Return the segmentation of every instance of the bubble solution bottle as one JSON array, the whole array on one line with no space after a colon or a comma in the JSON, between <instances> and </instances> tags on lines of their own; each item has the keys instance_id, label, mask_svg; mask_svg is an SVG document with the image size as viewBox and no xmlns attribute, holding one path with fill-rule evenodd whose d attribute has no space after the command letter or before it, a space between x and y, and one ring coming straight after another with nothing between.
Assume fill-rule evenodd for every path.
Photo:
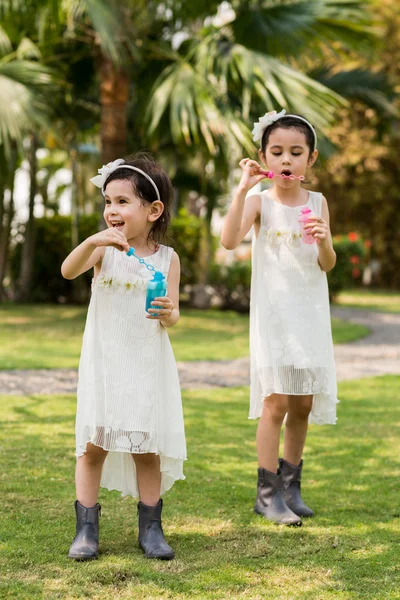
<instances>
[{"instance_id":1,"label":"bubble solution bottle","mask_svg":"<svg viewBox=\"0 0 400 600\"><path fill-rule=\"evenodd\" d=\"M145 309L147 313L150 308L154 309L158 309L163 308L160 306L152 306L151 303L155 298L160 297L166 296L167 290L167 282L164 275L159 271L155 271L152 279L148 281L147 288L146 301L146 305ZM149 314L155 314L154 312Z\"/></svg>"},{"instance_id":2,"label":"bubble solution bottle","mask_svg":"<svg viewBox=\"0 0 400 600\"><path fill-rule=\"evenodd\" d=\"M301 214L299 215L298 220L302 234L302 238L303 242L307 244L311 244L315 243L315 239L308 231L304 229L304 225L306 225L309 221L309 216L312 211L305 205L301 210Z\"/></svg>"}]
</instances>

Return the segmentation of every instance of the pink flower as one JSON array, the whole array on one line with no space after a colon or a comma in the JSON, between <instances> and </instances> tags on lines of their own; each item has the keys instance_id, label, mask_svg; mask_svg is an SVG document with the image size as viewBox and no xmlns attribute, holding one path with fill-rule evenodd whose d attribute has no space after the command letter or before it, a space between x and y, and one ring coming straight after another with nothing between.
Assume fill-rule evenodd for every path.
<instances>
[{"instance_id":1,"label":"pink flower","mask_svg":"<svg viewBox=\"0 0 400 600\"><path fill-rule=\"evenodd\" d=\"M352 271L352 274L353 278L357 278L359 277L361 272L360 273L360 269L356 268L355 267Z\"/></svg>"},{"instance_id":2,"label":"pink flower","mask_svg":"<svg viewBox=\"0 0 400 600\"><path fill-rule=\"evenodd\" d=\"M357 233L355 232L350 232L348 235L348 239L352 242L353 242L357 241L359 237Z\"/></svg>"},{"instance_id":3,"label":"pink flower","mask_svg":"<svg viewBox=\"0 0 400 600\"><path fill-rule=\"evenodd\" d=\"M360 260L359 256L355 255L353 255L352 257L351 255L350 262L353 264L359 264Z\"/></svg>"}]
</instances>

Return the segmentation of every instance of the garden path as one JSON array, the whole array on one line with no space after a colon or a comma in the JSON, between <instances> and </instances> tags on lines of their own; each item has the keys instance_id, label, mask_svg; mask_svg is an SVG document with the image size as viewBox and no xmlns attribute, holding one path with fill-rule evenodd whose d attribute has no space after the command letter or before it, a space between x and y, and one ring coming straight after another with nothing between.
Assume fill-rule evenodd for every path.
<instances>
[{"instance_id":1,"label":"garden path","mask_svg":"<svg viewBox=\"0 0 400 600\"><path fill-rule=\"evenodd\" d=\"M384 313L347 308L332 307L332 316L367 326L371 330L369 335L355 342L335 346L335 356L338 381L387 374L400 374L400 314ZM245 386L249 384L249 357L234 360L178 362L178 369L182 388L232 387L237 386ZM70 369L24 370L0 371L0 394L26 395L35 394L52 394L75 393L77 382L77 370Z\"/></svg>"}]
</instances>

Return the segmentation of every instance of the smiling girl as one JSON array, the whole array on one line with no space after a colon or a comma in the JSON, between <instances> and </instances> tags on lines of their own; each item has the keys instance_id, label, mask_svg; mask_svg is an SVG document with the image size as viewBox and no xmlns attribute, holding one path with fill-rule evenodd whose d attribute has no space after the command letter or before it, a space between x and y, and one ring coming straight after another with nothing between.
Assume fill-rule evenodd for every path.
<instances>
[{"instance_id":1,"label":"smiling girl","mask_svg":"<svg viewBox=\"0 0 400 600\"><path fill-rule=\"evenodd\" d=\"M187 459L180 389L176 365L166 329L176 324L179 318L179 291L180 267L178 255L163 243L170 219L170 208L173 192L171 182L163 169L146 155L131 159L119 159L103 167L91 181L101 189L105 200L104 217L107 228L86 239L64 260L61 271L65 278L72 279L93 268L94 276L80 360L76 428L76 535L69 552L69 557L78 560L95 559L98 555L100 506L97 502L99 486L139 498L139 543L147 558L173 559L174 553L164 538L161 522L162 501L159 496L171 487L175 480L183 479L183 461ZM167 297L157 298L152 304L157 307L145 312L146 286L152 275L145 264L125 254L133 246L137 256L163 273L168 283Z\"/></svg>"},{"instance_id":2,"label":"smiling girl","mask_svg":"<svg viewBox=\"0 0 400 600\"><path fill-rule=\"evenodd\" d=\"M326 272L334 267L336 258L331 239L327 201L320 193L308 191L300 186L307 169L313 165L318 156L316 132L310 122L300 115L286 115L283 109L278 115L275 110L263 116L253 129L254 141L261 141L259 156L261 164L248 158L241 159L242 177L224 223L221 240L226 249L234 249L254 225L251 294L250 326L251 383L250 418L260 418L257 431L258 473L257 499L253 510L269 520L290 525L302 525L301 517L313 516L313 511L303 503L300 493L303 450L309 423L336 423L337 390L330 320L329 300ZM248 191L266 177L274 179L271 189L247 197ZM303 211L309 211L309 219L304 227L307 238L300 232L299 219ZM280 432L285 416L283 458L279 458Z\"/></svg>"}]
</instances>

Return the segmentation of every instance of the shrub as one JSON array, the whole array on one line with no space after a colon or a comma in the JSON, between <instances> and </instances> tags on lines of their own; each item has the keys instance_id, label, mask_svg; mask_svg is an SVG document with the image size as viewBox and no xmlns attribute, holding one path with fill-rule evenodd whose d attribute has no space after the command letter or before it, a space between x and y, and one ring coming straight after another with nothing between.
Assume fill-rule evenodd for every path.
<instances>
[{"instance_id":1,"label":"shrub","mask_svg":"<svg viewBox=\"0 0 400 600\"><path fill-rule=\"evenodd\" d=\"M225 265L213 264L210 271L210 283L213 287L221 303L221 308L228 310L235 310L239 312L248 312L250 304L251 266L251 260L246 261L237 261L229 265Z\"/></svg>"},{"instance_id":2,"label":"shrub","mask_svg":"<svg viewBox=\"0 0 400 600\"><path fill-rule=\"evenodd\" d=\"M333 270L328 273L329 291L331 301L335 298L341 290L353 287L362 280L362 274L364 266L364 259L366 252L365 247L359 235L355 232L351 232L347 235L335 236L333 240L333 244L337 257L337 261Z\"/></svg>"},{"instance_id":3,"label":"shrub","mask_svg":"<svg viewBox=\"0 0 400 600\"><path fill-rule=\"evenodd\" d=\"M60 271L62 262L71 250L72 243L71 228L71 216L57 216L35 219L36 242L32 281L31 302L49 302L53 303L78 301L86 302L89 296L90 284L92 277L92 269L76 280L70 281L63 278ZM181 285L195 282L197 277L199 253L203 224L202 220L182 210L177 217L173 219L169 232L170 237L167 242L178 252L181 263ZM82 215L79 220L79 243L96 232L98 227L98 214ZM13 250L11 260L11 274L13 282L17 280L19 273L22 243L18 243Z\"/></svg>"},{"instance_id":4,"label":"shrub","mask_svg":"<svg viewBox=\"0 0 400 600\"><path fill-rule=\"evenodd\" d=\"M60 271L62 262L71 250L71 217L56 215L57 216L39 218L35 220L35 256L33 264L32 282L30 300L34 302L71 302L76 299L78 286L80 300L87 300L93 271L83 274L83 282L77 283L63 278ZM79 221L79 243L97 231L98 215L82 215ZM18 278L19 273L22 242L14 248L11 260L11 270L13 282Z\"/></svg>"},{"instance_id":5,"label":"shrub","mask_svg":"<svg viewBox=\"0 0 400 600\"><path fill-rule=\"evenodd\" d=\"M181 288L188 284L195 284L198 280L198 271L200 255L201 241L203 235L204 223L202 219L191 214L185 209L181 209L176 217L172 221L169 230L168 244L172 246L177 253L180 259L181 269Z\"/></svg>"}]
</instances>

